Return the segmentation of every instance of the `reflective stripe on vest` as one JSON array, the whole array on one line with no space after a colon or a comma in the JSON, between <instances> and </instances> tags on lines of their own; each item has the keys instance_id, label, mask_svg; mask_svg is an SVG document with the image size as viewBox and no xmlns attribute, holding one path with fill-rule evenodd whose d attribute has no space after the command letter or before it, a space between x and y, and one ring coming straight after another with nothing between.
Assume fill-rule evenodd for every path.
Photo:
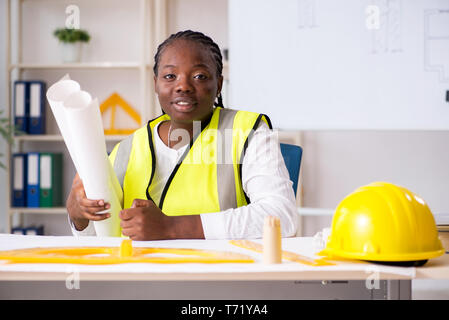
<instances>
[{"instance_id":1,"label":"reflective stripe on vest","mask_svg":"<svg viewBox=\"0 0 449 320\"><path fill-rule=\"evenodd\" d=\"M182 162L175 167L167 182L158 205L166 215L200 214L210 212L216 212L249 204L249 200L243 190L241 178L241 161L253 131L263 119L271 129L268 117L257 113L220 108L215 108L209 123L193 141L190 149L188 148L182 158ZM116 146L110 156L113 166L124 192L124 208L129 208L135 198L151 199L151 182L153 178L155 169L155 160L153 130L156 124L171 119L165 114L149 122L147 126L136 130L134 134L121 142Z\"/></svg>"},{"instance_id":2,"label":"reflective stripe on vest","mask_svg":"<svg viewBox=\"0 0 449 320\"><path fill-rule=\"evenodd\" d=\"M116 153L114 164L113 162L113 167L116 174L121 187L123 190L123 183L129 161L129 157L131 152L132 144L134 135L131 135L119 143L118 147L117 154Z\"/></svg>"}]
</instances>

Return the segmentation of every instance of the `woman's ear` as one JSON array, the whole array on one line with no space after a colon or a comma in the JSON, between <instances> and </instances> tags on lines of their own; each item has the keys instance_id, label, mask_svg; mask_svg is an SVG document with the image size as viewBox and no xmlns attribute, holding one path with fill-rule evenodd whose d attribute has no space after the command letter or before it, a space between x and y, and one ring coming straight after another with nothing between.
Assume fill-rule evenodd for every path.
<instances>
[{"instance_id":1,"label":"woman's ear","mask_svg":"<svg viewBox=\"0 0 449 320\"><path fill-rule=\"evenodd\" d=\"M223 81L223 77L221 74L217 81L217 88L218 88L217 92L217 96L221 93L222 89Z\"/></svg>"},{"instance_id":2,"label":"woman's ear","mask_svg":"<svg viewBox=\"0 0 449 320\"><path fill-rule=\"evenodd\" d=\"M157 77L155 74L153 77L154 82L154 86L156 94L158 95L157 81Z\"/></svg>"}]
</instances>

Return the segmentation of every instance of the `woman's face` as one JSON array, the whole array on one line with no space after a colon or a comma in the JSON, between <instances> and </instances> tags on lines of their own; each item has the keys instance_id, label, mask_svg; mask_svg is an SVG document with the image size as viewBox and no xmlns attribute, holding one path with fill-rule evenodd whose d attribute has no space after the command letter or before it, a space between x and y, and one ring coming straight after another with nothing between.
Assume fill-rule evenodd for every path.
<instances>
[{"instance_id":1,"label":"woman's face","mask_svg":"<svg viewBox=\"0 0 449 320\"><path fill-rule=\"evenodd\" d=\"M216 65L210 53L203 46L192 41L184 40L179 39L175 41L165 48L160 57L158 71L158 75L154 77L155 83L155 89L162 109L170 116L172 120L183 123L190 123L193 121L201 121L206 119L212 111L214 101L221 89L223 77L217 77Z\"/></svg>"}]
</instances>

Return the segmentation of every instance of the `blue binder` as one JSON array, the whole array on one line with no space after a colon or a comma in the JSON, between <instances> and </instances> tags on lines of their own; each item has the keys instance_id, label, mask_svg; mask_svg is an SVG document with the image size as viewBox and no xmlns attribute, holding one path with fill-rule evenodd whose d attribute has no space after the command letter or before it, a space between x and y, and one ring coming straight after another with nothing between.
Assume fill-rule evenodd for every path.
<instances>
[{"instance_id":1,"label":"blue binder","mask_svg":"<svg viewBox=\"0 0 449 320\"><path fill-rule=\"evenodd\" d=\"M14 227L16 228L12 228L11 232L12 234L25 235L26 233L25 234L26 230L24 228L20 227Z\"/></svg>"},{"instance_id":2,"label":"blue binder","mask_svg":"<svg viewBox=\"0 0 449 320\"><path fill-rule=\"evenodd\" d=\"M15 81L14 84L14 123L17 129L24 132L28 132L28 126L29 104L29 94L28 85L27 81Z\"/></svg>"},{"instance_id":3,"label":"blue binder","mask_svg":"<svg viewBox=\"0 0 449 320\"><path fill-rule=\"evenodd\" d=\"M45 82L41 81L27 81L28 88L29 104L29 111L28 124L27 126L29 134L45 134L45 96L46 86Z\"/></svg>"},{"instance_id":4,"label":"blue binder","mask_svg":"<svg viewBox=\"0 0 449 320\"><path fill-rule=\"evenodd\" d=\"M31 152L26 155L28 156L27 163L27 207L39 207L39 200L40 196L39 187L39 169L40 165L39 161L40 155L36 152Z\"/></svg>"},{"instance_id":5,"label":"blue binder","mask_svg":"<svg viewBox=\"0 0 449 320\"><path fill-rule=\"evenodd\" d=\"M26 197L27 193L27 154L21 153L13 154L13 169L12 198L13 196L12 202L14 207L26 207L27 205Z\"/></svg>"},{"instance_id":6,"label":"blue binder","mask_svg":"<svg viewBox=\"0 0 449 320\"><path fill-rule=\"evenodd\" d=\"M25 235L44 235L44 225L34 226L35 225L28 227L16 227L12 228L11 232L12 234Z\"/></svg>"},{"instance_id":7,"label":"blue binder","mask_svg":"<svg viewBox=\"0 0 449 320\"><path fill-rule=\"evenodd\" d=\"M44 233L44 226L42 225L38 225L40 226L32 226L24 228L23 233L26 235L43 235Z\"/></svg>"}]
</instances>

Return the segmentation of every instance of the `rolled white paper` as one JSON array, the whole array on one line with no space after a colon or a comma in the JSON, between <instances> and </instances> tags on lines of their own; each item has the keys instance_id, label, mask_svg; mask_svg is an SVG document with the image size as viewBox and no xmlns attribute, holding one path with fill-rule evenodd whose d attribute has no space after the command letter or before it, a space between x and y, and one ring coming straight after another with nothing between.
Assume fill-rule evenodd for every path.
<instances>
[{"instance_id":1,"label":"rolled white paper","mask_svg":"<svg viewBox=\"0 0 449 320\"><path fill-rule=\"evenodd\" d=\"M111 217L105 220L93 222L97 236L120 236L120 220L118 216L123 204L123 193L107 154L102 121L97 99L92 100L91 95L87 92L82 90L77 82L69 79L62 79L51 86L46 93L50 106L76 169L83 183L85 190L88 199L102 199L110 204L110 209L98 213L110 212Z\"/></svg>"},{"instance_id":2,"label":"rolled white paper","mask_svg":"<svg viewBox=\"0 0 449 320\"><path fill-rule=\"evenodd\" d=\"M81 176L81 173L77 164L76 155L73 153L74 149L73 142L70 138L70 133L68 130L66 115L64 111L63 102L71 94L80 90L80 85L76 82L69 79L64 79L64 78L50 87L47 91L47 99L51 108L51 109L64 140L65 143L74 164L77 169L79 175Z\"/></svg>"}]
</instances>

